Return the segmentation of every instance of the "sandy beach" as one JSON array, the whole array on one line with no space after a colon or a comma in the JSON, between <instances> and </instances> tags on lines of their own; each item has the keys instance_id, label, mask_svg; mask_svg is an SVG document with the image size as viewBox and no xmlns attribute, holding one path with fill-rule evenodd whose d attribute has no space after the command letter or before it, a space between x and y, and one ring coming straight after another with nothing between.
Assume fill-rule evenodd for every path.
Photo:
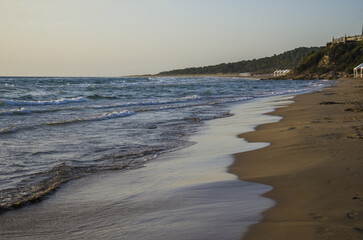
<instances>
[{"instance_id":1,"label":"sandy beach","mask_svg":"<svg viewBox=\"0 0 363 240\"><path fill-rule=\"evenodd\" d=\"M230 168L230 172L237 174L241 180L265 184L272 186L273 190L263 195L276 201L276 206L264 212L262 222L254 225L244 237L245 240L264 239L363 239L363 108L363 79L341 79L336 86L318 92L297 96L294 103L286 108L281 108L270 114L284 117L280 122L262 125L253 132L243 134L239 136L250 142L268 142L272 144L265 148L253 151L240 153L235 155L235 162Z\"/></svg>"}]
</instances>

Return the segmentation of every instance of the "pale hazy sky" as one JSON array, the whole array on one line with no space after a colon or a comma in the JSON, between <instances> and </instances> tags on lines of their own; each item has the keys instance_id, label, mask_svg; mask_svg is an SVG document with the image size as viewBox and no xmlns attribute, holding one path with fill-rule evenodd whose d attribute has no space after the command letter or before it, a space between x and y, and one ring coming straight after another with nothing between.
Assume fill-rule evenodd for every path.
<instances>
[{"instance_id":1,"label":"pale hazy sky","mask_svg":"<svg viewBox=\"0 0 363 240\"><path fill-rule=\"evenodd\" d=\"M156 73L165 70L246 60L273 55L302 46L321 46L330 41L332 36L354 35L361 34L363 21L363 0L0 0L0 75L13 76L118 76L135 74Z\"/></svg>"}]
</instances>

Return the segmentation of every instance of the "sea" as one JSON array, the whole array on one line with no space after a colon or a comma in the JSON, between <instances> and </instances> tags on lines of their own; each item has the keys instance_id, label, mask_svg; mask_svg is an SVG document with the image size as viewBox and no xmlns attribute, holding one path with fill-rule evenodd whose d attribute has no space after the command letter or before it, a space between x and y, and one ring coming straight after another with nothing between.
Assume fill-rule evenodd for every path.
<instances>
[{"instance_id":1,"label":"sea","mask_svg":"<svg viewBox=\"0 0 363 240\"><path fill-rule=\"evenodd\" d=\"M190 140L190 136L197 133L202 125L215 119L232 117L231 105L248 103L254 99L316 91L331 84L328 80L258 80L238 78L204 77L41 77L0 77L0 209L11 209L29 204L46 198L63 184L72 180L98 173L130 171L146 167L147 163L156 159L162 154L191 146L195 143Z\"/></svg>"}]
</instances>

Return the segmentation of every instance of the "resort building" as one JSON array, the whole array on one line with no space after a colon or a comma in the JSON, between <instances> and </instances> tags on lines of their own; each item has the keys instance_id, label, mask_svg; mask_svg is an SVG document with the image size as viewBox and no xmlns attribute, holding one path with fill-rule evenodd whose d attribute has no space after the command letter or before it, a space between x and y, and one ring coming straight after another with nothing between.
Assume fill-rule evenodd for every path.
<instances>
[{"instance_id":1,"label":"resort building","mask_svg":"<svg viewBox=\"0 0 363 240\"><path fill-rule=\"evenodd\" d=\"M342 43L346 44L348 42L362 41L363 39L363 25L362 28L362 33L361 35L351 36L347 37L345 33L344 37L336 38L332 37L332 39L331 43L334 44L338 43Z\"/></svg>"},{"instance_id":2,"label":"resort building","mask_svg":"<svg viewBox=\"0 0 363 240\"><path fill-rule=\"evenodd\" d=\"M251 77L252 75L252 73L248 72L244 72L246 73L240 73L239 76L244 77Z\"/></svg>"},{"instance_id":3,"label":"resort building","mask_svg":"<svg viewBox=\"0 0 363 240\"><path fill-rule=\"evenodd\" d=\"M287 69L283 70L278 70L274 71L274 77L283 76L287 75L290 71L290 69Z\"/></svg>"},{"instance_id":4,"label":"resort building","mask_svg":"<svg viewBox=\"0 0 363 240\"><path fill-rule=\"evenodd\" d=\"M362 63L353 69L354 71L354 78L363 78L363 63Z\"/></svg>"}]
</instances>

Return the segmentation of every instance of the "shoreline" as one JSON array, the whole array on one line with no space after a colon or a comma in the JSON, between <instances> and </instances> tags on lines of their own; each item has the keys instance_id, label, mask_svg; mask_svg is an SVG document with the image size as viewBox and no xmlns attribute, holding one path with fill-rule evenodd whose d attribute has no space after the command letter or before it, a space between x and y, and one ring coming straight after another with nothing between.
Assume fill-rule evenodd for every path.
<instances>
[{"instance_id":1,"label":"shoreline","mask_svg":"<svg viewBox=\"0 0 363 240\"><path fill-rule=\"evenodd\" d=\"M81 238L96 239L207 239L237 239L246 233L249 227L261 220L261 213L273 205L271 200L259 196L272 188L264 185L239 181L236 176L227 172L227 167L234 162L232 154L242 150L249 151L266 146L268 143L248 143L236 137L236 131L243 132L251 131L256 125L278 121L280 117L269 116L264 114L280 106L285 106L291 103L291 95L256 99L246 104L232 104L230 109L234 116L207 121L190 140L196 144L180 150L163 154L156 159L145 163L147 167L121 172L108 172L91 175L67 183L48 199L29 206L4 213L0 218L1 231L0 238L39 239L77 239Z\"/></svg>"},{"instance_id":2,"label":"shoreline","mask_svg":"<svg viewBox=\"0 0 363 240\"><path fill-rule=\"evenodd\" d=\"M229 168L229 172L238 176L241 180L269 185L274 189L262 196L275 200L277 204L263 213L263 220L252 226L244 237L243 240L268 239L361 239L363 235L363 117L362 109L363 103L363 79L341 79L337 85L317 92L299 95L294 99L294 103L285 108L280 108L268 115L280 116L284 118L278 123L271 123L258 126L256 131L238 135L250 142L268 142L272 144L266 148L235 154L235 161Z\"/></svg>"}]
</instances>

